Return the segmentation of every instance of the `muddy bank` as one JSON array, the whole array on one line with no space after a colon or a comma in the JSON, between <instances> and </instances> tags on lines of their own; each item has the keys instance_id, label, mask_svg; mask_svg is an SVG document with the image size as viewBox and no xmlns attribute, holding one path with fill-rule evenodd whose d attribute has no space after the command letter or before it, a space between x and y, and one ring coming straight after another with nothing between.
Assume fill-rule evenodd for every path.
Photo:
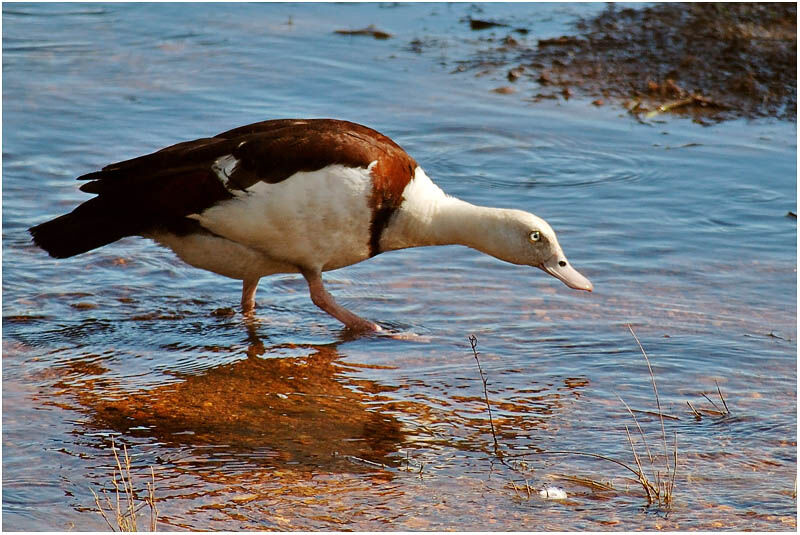
<instances>
[{"instance_id":1,"label":"muddy bank","mask_svg":"<svg viewBox=\"0 0 800 535\"><path fill-rule=\"evenodd\" d=\"M504 70L511 85L498 88L499 92L528 91L533 81L533 100L581 95L594 97L594 105L620 104L638 116L650 117L667 112L692 114L698 121L704 118L720 120L738 117L773 117L795 120L797 66L796 3L772 4L699 4L661 4L641 9L621 8L612 4L598 16L576 22L576 34L538 40L515 29L503 38L488 38L492 45L461 65L458 70Z\"/></svg>"}]
</instances>

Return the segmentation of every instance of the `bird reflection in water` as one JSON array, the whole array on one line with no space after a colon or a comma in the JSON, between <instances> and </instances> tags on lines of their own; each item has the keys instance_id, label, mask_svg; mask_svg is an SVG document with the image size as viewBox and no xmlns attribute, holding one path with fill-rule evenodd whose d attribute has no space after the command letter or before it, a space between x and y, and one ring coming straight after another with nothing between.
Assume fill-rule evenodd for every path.
<instances>
[{"instance_id":1,"label":"bird reflection in water","mask_svg":"<svg viewBox=\"0 0 800 535\"><path fill-rule=\"evenodd\" d=\"M348 366L340 362L336 345L305 345L283 344L266 348L251 325L248 329L249 344L246 358L190 374L178 374L180 381L132 392L97 391L80 387L75 393L81 405L91 413L91 426L137 436L148 435L165 444L203 448L224 446L228 453L276 464L306 465L310 467L353 467L352 458L383 464L389 463L385 456L397 450L403 438L399 423L394 417L368 405L367 395L348 381ZM306 355L289 357L277 355L307 351Z\"/></svg>"}]
</instances>

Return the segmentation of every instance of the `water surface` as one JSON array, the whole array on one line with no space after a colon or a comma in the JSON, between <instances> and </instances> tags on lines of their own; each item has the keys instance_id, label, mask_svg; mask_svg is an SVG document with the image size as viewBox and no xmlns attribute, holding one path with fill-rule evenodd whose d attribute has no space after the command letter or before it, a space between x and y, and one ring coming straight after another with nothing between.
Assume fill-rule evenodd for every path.
<instances>
[{"instance_id":1,"label":"water surface","mask_svg":"<svg viewBox=\"0 0 800 535\"><path fill-rule=\"evenodd\" d=\"M9 4L3 14L3 524L5 530L104 529L89 489L111 491L112 443L127 446L140 489L153 466L162 529L483 530L725 529L792 530L796 528L796 220L785 216L796 209L796 123L734 121L706 128L678 118L639 124L612 106L597 108L580 99L531 104L534 86L503 96L489 90L508 83L502 73L452 72L493 38L503 38L510 28L472 33L467 17L492 19L531 30L514 38L532 40L565 34L576 16L604 8L596 5L284 4ZM336 117L367 124L398 140L446 191L475 203L525 209L549 219L572 263L595 283L595 293L574 292L537 270L510 265L459 246L398 251L325 275L330 289L345 306L392 329L417 333L423 341L351 337L310 303L303 279L289 275L261 280L255 322L224 310L238 304L240 283L182 265L170 252L136 237L73 259L55 261L33 246L25 229L71 209L85 198L73 178L108 163L251 122L277 117ZM648 506L641 488L617 464L591 457L544 455L550 450L590 452L634 464L624 429L634 423L617 396L637 410L656 410L646 364L626 325L631 323L651 358L664 411L679 418L665 421L667 435L678 434L679 463L672 508ZM476 335L504 465L495 454L482 385L467 337ZM732 414L695 419L689 408L714 409L703 393L720 405L717 383ZM655 455L662 451L658 419L637 413ZM393 35L388 41L332 33L372 25ZM526 481L534 489L563 486L569 498L551 502L525 490Z\"/></svg>"}]
</instances>

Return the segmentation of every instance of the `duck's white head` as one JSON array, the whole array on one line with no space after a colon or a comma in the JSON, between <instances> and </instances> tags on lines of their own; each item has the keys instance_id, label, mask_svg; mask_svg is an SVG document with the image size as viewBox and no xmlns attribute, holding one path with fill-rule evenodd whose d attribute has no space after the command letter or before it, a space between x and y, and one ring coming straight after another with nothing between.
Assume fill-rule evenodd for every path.
<instances>
[{"instance_id":1,"label":"duck's white head","mask_svg":"<svg viewBox=\"0 0 800 535\"><path fill-rule=\"evenodd\" d=\"M563 252L554 231L546 221L530 213L518 210L498 210L496 224L488 225L491 236L489 241L484 242L485 249L480 247L485 252L502 260L516 264L537 267L561 281L569 287L574 289L592 291L594 287L590 281L571 266Z\"/></svg>"}]
</instances>

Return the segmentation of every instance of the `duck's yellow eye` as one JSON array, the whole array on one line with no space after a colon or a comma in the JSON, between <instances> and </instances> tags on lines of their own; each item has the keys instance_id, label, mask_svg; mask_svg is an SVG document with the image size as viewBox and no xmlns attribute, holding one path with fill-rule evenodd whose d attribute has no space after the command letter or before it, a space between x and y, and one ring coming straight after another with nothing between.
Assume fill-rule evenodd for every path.
<instances>
[{"instance_id":1,"label":"duck's yellow eye","mask_svg":"<svg viewBox=\"0 0 800 535\"><path fill-rule=\"evenodd\" d=\"M538 231L532 231L530 234L530 240L534 242L536 242L540 240L540 232Z\"/></svg>"}]
</instances>

